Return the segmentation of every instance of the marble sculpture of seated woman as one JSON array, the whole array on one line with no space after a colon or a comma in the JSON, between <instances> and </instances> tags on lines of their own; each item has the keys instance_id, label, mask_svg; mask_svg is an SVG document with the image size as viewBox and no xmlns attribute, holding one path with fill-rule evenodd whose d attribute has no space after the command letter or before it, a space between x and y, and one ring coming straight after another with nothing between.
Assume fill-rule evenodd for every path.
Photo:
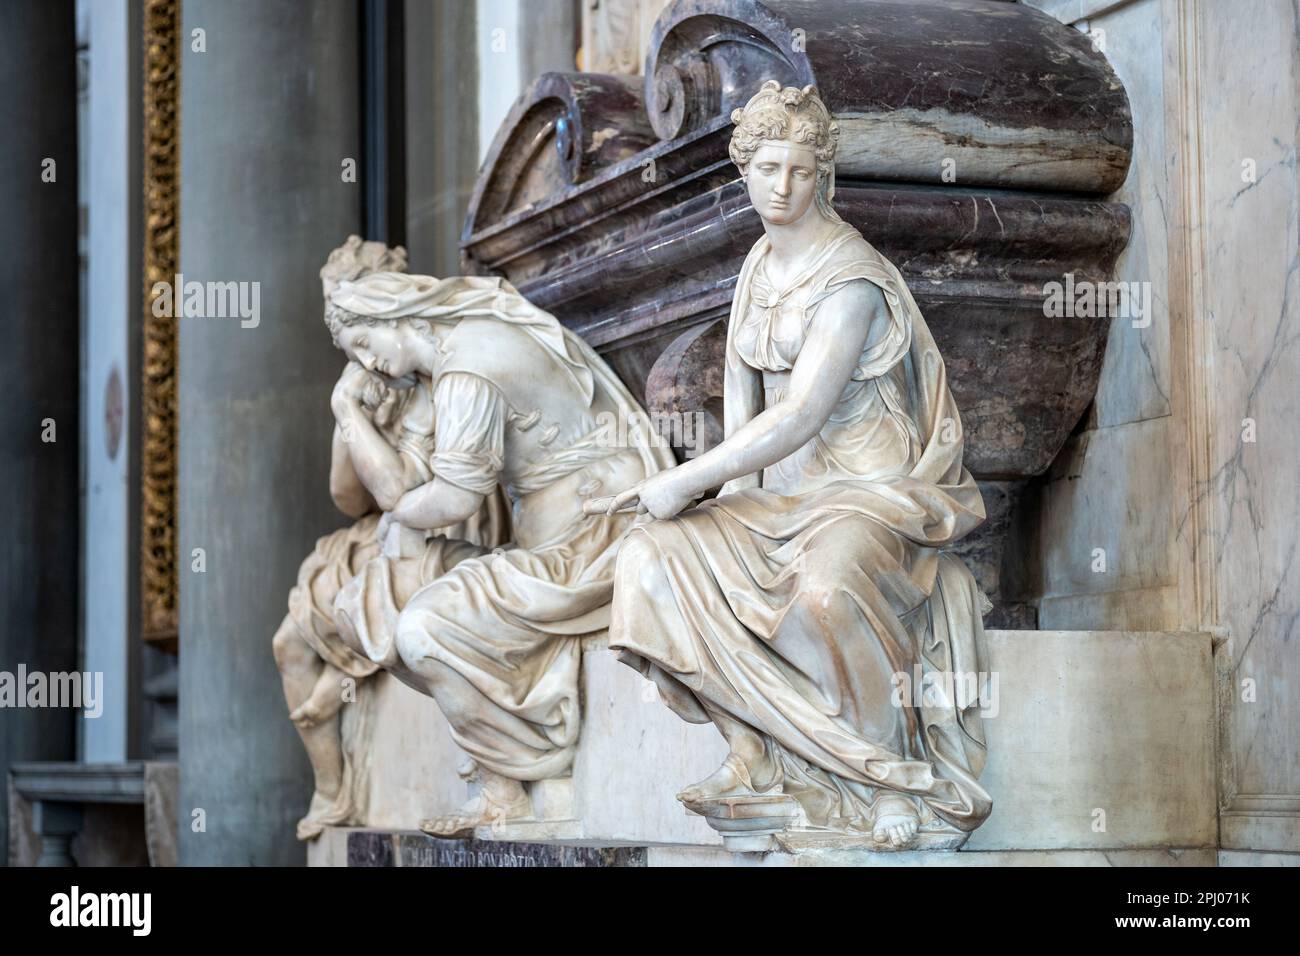
<instances>
[{"instance_id":1,"label":"marble sculpture of seated woman","mask_svg":"<svg viewBox=\"0 0 1300 956\"><path fill-rule=\"evenodd\" d=\"M832 209L837 128L814 88L783 88L769 80L734 118L731 152L766 231L743 262L729 319L725 376L725 440L704 454L588 504L589 511L640 510L658 519L629 529L617 562L609 643L657 685L664 700L686 721L714 723L731 752L716 773L682 791L678 798L699 813L721 798L782 793L794 799L809 826L860 834L888 849L914 845L921 831L962 835L977 828L991 810L991 800L977 781L986 753L977 700L970 692L900 700L895 674L983 674L981 594L962 560L944 550L984 520L982 497L963 461L962 426L938 349L899 271ZM720 495L693 508L692 502L721 485Z\"/></svg>"}]
</instances>

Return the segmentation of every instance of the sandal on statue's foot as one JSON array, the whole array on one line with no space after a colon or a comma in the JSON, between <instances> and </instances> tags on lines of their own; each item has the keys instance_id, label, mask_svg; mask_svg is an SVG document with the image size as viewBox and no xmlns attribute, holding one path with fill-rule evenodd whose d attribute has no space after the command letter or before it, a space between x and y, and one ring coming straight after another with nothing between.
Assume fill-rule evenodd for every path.
<instances>
[{"instance_id":1,"label":"sandal on statue's foot","mask_svg":"<svg viewBox=\"0 0 1300 956\"><path fill-rule=\"evenodd\" d=\"M446 839L464 839L472 836L475 829L482 826L499 826L505 823L529 819L532 815L531 801L526 794L505 803L484 790L458 810L451 813L431 818L420 822L419 829L430 836Z\"/></svg>"}]
</instances>

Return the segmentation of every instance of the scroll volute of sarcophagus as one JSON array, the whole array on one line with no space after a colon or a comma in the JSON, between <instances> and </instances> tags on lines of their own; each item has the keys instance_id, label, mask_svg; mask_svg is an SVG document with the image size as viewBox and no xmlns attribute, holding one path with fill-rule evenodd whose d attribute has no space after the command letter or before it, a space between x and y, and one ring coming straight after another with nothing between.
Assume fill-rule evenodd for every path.
<instances>
[{"instance_id":1,"label":"scroll volute of sarcophagus","mask_svg":"<svg viewBox=\"0 0 1300 956\"><path fill-rule=\"evenodd\" d=\"M465 234L470 236L508 217L512 213L529 208L562 191L590 179L594 173L647 148L657 140L644 110L641 78L595 74L546 73L537 78L515 104L489 150L471 198Z\"/></svg>"}]
</instances>

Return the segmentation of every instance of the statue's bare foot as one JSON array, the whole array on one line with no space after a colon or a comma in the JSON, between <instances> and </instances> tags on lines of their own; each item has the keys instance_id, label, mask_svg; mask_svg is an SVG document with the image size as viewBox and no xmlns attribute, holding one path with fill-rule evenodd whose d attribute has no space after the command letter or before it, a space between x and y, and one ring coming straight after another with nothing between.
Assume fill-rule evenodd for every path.
<instances>
[{"instance_id":1,"label":"statue's bare foot","mask_svg":"<svg viewBox=\"0 0 1300 956\"><path fill-rule=\"evenodd\" d=\"M326 827L340 823L348 816L346 809L338 806L337 794L327 794L317 790L314 794L307 814L298 823L296 829L297 839L304 842L316 839Z\"/></svg>"},{"instance_id":2,"label":"statue's bare foot","mask_svg":"<svg viewBox=\"0 0 1300 956\"><path fill-rule=\"evenodd\" d=\"M304 842L309 842L319 837L324 831L325 825L319 821L312 818L310 814L301 819L298 823L296 829L296 836L299 841Z\"/></svg>"},{"instance_id":3,"label":"statue's bare foot","mask_svg":"<svg viewBox=\"0 0 1300 956\"><path fill-rule=\"evenodd\" d=\"M324 830L324 826L308 817L304 817L298 823L296 829L296 838L302 842L309 842L319 837Z\"/></svg>"},{"instance_id":4,"label":"statue's bare foot","mask_svg":"<svg viewBox=\"0 0 1300 956\"><path fill-rule=\"evenodd\" d=\"M919 817L912 800L901 796L881 796L877 802L873 827L873 839L878 843L888 843L897 848L901 848L913 840L919 830Z\"/></svg>"},{"instance_id":5,"label":"statue's bare foot","mask_svg":"<svg viewBox=\"0 0 1300 956\"><path fill-rule=\"evenodd\" d=\"M530 819L532 815L532 804L519 781L492 775L494 779L486 780L482 791L456 811L419 822L419 827L424 833L441 838L464 838L472 835L474 829L481 826L498 826L509 822Z\"/></svg>"},{"instance_id":6,"label":"statue's bare foot","mask_svg":"<svg viewBox=\"0 0 1300 956\"><path fill-rule=\"evenodd\" d=\"M343 703L342 671L327 664L317 680L309 697L290 713L290 719L298 728L309 729L327 721L341 710Z\"/></svg>"},{"instance_id":7,"label":"statue's bare foot","mask_svg":"<svg viewBox=\"0 0 1300 956\"><path fill-rule=\"evenodd\" d=\"M705 779L687 787L677 794L677 799L687 805L729 796L755 795L772 790L780 781L780 774L773 771L773 781L763 786L755 786L744 762L734 753L730 753L718 770Z\"/></svg>"}]
</instances>

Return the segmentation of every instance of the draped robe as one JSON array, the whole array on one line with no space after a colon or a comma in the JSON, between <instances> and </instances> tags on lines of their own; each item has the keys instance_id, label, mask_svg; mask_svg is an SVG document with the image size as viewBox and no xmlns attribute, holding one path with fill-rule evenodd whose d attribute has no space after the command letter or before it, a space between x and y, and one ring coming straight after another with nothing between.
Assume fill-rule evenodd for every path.
<instances>
[{"instance_id":1,"label":"draped robe","mask_svg":"<svg viewBox=\"0 0 1300 956\"><path fill-rule=\"evenodd\" d=\"M583 498L617 491L670 464L671 452L654 438L651 422L621 382L587 344L499 278L455 277L444 279L377 272L358 285L343 283L333 299L342 307L367 317L425 319L437 327L441 360L430 381L435 421L430 474L465 490L490 496L504 490L512 505L512 543L493 549L443 535L431 537L425 553L439 557L436 574L421 574L419 591L400 600L402 562L376 555L338 593L334 609L343 640L352 651L438 700L455 741L482 767L515 780L534 781L568 773L580 730L579 676L582 638L607 628L617 548L633 515L584 516Z\"/></svg>"},{"instance_id":2,"label":"draped robe","mask_svg":"<svg viewBox=\"0 0 1300 956\"><path fill-rule=\"evenodd\" d=\"M297 581L288 598L289 615L300 635L322 660L357 681L355 701L341 711L340 729L343 761L343 780L332 805L312 819L321 824L363 824L367 821L369 781L368 774L375 701L373 684L367 680L380 666L344 643L340 635L334 602L341 590L381 552L376 535L380 514L373 513L320 538L300 567ZM417 587L438 577L460 557L502 544L509 539L509 511L501 493L486 497L477 514L428 538L419 553L404 560L399 578L407 584L391 594L395 606L401 607ZM408 390L386 390L381 406L372 413L375 427L411 471L427 480L432 475L427 462L435 444L421 386ZM464 542L460 548L448 548L447 541Z\"/></svg>"},{"instance_id":3,"label":"draped robe","mask_svg":"<svg viewBox=\"0 0 1300 956\"><path fill-rule=\"evenodd\" d=\"M790 371L820 303L846 283L863 279L879 288L888 308L889 330L867 345L828 420L813 440L763 472L730 482L723 494L673 518L633 528L622 548L616 574L609 644L656 684L668 705L687 721L706 722L718 711L759 731L783 769L783 787L816 826L869 830L880 794L897 792L913 798L922 824L973 831L989 813L992 801L976 780L986 757L976 681L984 672L982 607L987 603L961 559L943 551L985 519L981 493L963 464L961 423L940 354L902 277L854 228L841 222L823 250L785 289L774 289L763 267L770 245L763 236L744 261L729 321L725 386L725 432L729 437L762 409L784 398ZM897 690L926 675L969 675L973 680L939 681L921 698Z\"/></svg>"}]
</instances>

